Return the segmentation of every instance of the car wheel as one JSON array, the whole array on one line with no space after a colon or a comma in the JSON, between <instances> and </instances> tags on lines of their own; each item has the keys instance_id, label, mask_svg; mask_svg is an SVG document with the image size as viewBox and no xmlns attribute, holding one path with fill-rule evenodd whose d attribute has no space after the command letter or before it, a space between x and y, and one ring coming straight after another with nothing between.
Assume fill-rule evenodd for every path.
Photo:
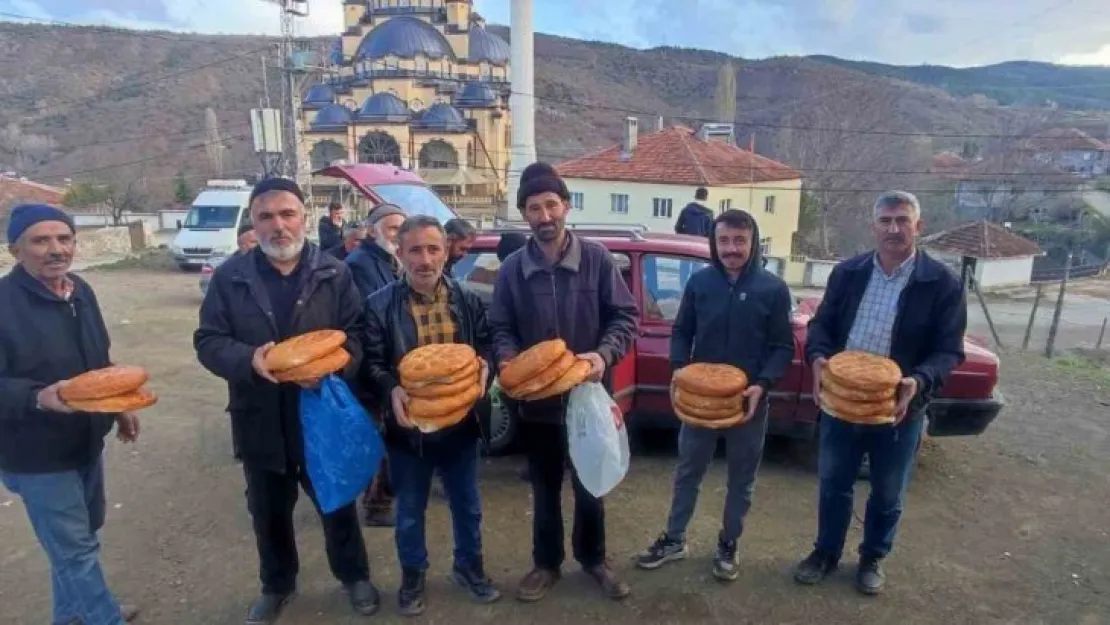
<instances>
[{"instance_id":1,"label":"car wheel","mask_svg":"<svg viewBox=\"0 0 1110 625\"><path fill-rule=\"evenodd\" d=\"M511 452L516 436L518 424L515 417L497 397L493 397L490 402L489 437L489 455L504 455Z\"/></svg>"}]
</instances>

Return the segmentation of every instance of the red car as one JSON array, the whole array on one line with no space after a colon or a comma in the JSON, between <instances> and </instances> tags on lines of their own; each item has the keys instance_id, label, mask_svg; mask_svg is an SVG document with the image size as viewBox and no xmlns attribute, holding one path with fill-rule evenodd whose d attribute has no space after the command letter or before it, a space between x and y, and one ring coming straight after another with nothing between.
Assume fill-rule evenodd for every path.
<instances>
[{"instance_id":1,"label":"red car","mask_svg":"<svg viewBox=\"0 0 1110 625\"><path fill-rule=\"evenodd\" d=\"M633 295L640 305L640 331L632 351L614 367L612 380L614 396L634 426L676 428L679 423L672 410L669 398L670 367L669 345L672 328L687 277L711 262L707 240L684 235L650 233L641 228L574 228L577 233L604 244L612 252ZM985 431L1004 405L997 389L999 359L980 342L965 337L966 361L955 371L928 409L928 433L932 436L976 435ZM812 393L812 374L803 357L808 322L819 301L810 299L796 302L792 320L795 339L795 356L789 371L770 393L771 409L770 433L797 438L815 437L818 412ZM454 276L488 302L492 294L499 262L495 254L501 230L480 232L470 254L455 265ZM511 448L516 429L512 418L495 400L492 417L492 452L503 452Z\"/></svg>"}]
</instances>

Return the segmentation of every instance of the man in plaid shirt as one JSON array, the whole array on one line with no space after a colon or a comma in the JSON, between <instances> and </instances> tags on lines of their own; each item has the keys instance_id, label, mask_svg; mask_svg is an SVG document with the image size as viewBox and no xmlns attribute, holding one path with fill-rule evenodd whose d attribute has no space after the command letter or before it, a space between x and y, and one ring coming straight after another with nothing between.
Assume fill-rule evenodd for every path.
<instances>
[{"instance_id":1,"label":"man in plaid shirt","mask_svg":"<svg viewBox=\"0 0 1110 625\"><path fill-rule=\"evenodd\" d=\"M398 363L409 351L427 344L460 343L472 345L482 360L480 383L485 390L489 383L488 366L492 344L484 306L477 296L443 274L447 256L447 237L442 226L432 217L418 215L406 219L397 235L398 255L404 269L404 278L376 292L367 301L367 350L364 374L367 389L371 389L385 418L389 459L397 507L396 540L403 581L398 594L399 610L406 615L417 615L425 610L425 572L429 566L425 537L425 516L433 476L439 474L449 502L455 540L453 578L478 603L492 603L501 597L485 573L481 547L481 510L477 479L480 438L484 431L474 411L458 425L425 435L404 415L407 395L399 383Z\"/></svg>"},{"instance_id":2,"label":"man in plaid shirt","mask_svg":"<svg viewBox=\"0 0 1110 625\"><path fill-rule=\"evenodd\" d=\"M817 584L838 567L853 512L853 489L864 455L869 459L871 490L867 504L855 586L863 595L879 594L886 579L880 564L892 549L905 494L924 427L926 406L950 373L963 359L963 337L966 326L966 302L962 286L956 274L915 246L923 227L918 199L905 191L882 194L874 205L872 228L877 250L840 262L831 273L823 300L809 324L805 354L813 369L815 400L819 393L820 372L829 357L844 350L860 350L891 358L902 370L894 425L855 425L821 413L819 427L819 489L818 535L813 552L796 567L795 580L802 584Z\"/></svg>"}]
</instances>

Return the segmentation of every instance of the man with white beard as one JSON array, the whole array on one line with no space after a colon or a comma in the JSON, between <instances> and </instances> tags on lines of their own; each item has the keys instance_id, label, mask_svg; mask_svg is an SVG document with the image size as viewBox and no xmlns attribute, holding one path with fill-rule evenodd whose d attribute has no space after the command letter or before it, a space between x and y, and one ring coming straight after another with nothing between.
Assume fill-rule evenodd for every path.
<instances>
[{"instance_id":1,"label":"man with white beard","mask_svg":"<svg viewBox=\"0 0 1110 625\"><path fill-rule=\"evenodd\" d=\"M205 368L228 382L233 436L244 467L247 486L246 494L260 559L261 595L247 612L246 625L274 623L295 590L298 565L293 516L299 485L316 505L314 493L306 473L303 436L299 416L299 387L277 382L265 366L264 356L276 342L313 330L340 329L349 336L345 348L353 358L341 375L353 383L362 360L363 304L347 266L305 240L306 216L301 189L291 180L275 178L256 184L250 199L251 218L258 238L258 248L229 258L215 272L200 311L200 324L193 339L198 358ZM380 605L379 593L371 583L368 559L354 503L329 514L321 514L328 560L333 575L343 584L355 612L369 617Z\"/></svg>"}]
</instances>

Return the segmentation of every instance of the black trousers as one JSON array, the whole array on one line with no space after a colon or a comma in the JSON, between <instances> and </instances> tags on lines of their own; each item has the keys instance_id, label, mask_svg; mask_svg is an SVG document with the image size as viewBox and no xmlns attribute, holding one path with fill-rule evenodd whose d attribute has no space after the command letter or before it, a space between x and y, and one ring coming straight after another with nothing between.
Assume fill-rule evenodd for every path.
<instances>
[{"instance_id":1,"label":"black trousers","mask_svg":"<svg viewBox=\"0 0 1110 625\"><path fill-rule=\"evenodd\" d=\"M312 501L322 521L327 557L333 575L345 585L369 579L370 573L368 558L354 503L327 515L321 513L307 475L303 470L283 473L244 465L247 488L246 492L248 508L252 518L259 556L262 591L268 594L287 594L295 589L299 565L293 518L294 508L298 498L298 489L302 488Z\"/></svg>"},{"instance_id":2,"label":"black trousers","mask_svg":"<svg viewBox=\"0 0 1110 625\"><path fill-rule=\"evenodd\" d=\"M536 568L554 571L559 570L565 558L563 519L561 501L561 492L568 456L566 429L562 423L535 423L521 420L520 432L528 463L533 494L533 560ZM571 467L574 502L572 545L574 558L586 569L604 563L606 555L605 542L604 508L602 500L594 497L584 488Z\"/></svg>"}]
</instances>

